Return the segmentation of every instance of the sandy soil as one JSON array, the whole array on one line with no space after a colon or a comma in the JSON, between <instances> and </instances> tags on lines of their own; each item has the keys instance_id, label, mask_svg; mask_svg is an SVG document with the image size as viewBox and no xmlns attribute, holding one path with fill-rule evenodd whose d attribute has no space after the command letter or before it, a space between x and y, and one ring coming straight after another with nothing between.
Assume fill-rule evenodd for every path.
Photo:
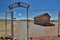
<instances>
[{"instance_id":1,"label":"sandy soil","mask_svg":"<svg viewBox=\"0 0 60 40\"><path fill-rule=\"evenodd\" d=\"M30 21L29 24L29 33L28 31L29 35L28 33L29 38L28 36L29 40L31 40L30 38L32 37L32 40L55 40L59 40L60 38L58 36L57 38L58 32L58 23L57 22L53 24L55 24L55 26L48 26L48 27L37 25L34 24L34 21ZM17 38L19 40L27 40L27 22L25 21L14 21L14 38ZM7 26L8 27L7 31L10 36L11 34L11 24L9 22ZM1 31L5 32L5 28L4 30Z\"/></svg>"},{"instance_id":2,"label":"sandy soil","mask_svg":"<svg viewBox=\"0 0 60 40\"><path fill-rule=\"evenodd\" d=\"M29 22L29 34L28 35L29 37L28 37L30 39L31 36L33 38L33 40L38 40L39 39L40 40L40 37L43 37L44 40L46 36L46 40L48 40L49 37L52 37L52 39L49 39L49 40L52 40L53 39L53 37L56 37L57 39L58 40L57 34L58 35L58 23L55 23L55 26L47 26L46 28L45 26L36 25L34 24L34 21ZM21 21L19 23L21 27L19 28L19 30L22 30L22 32L20 31L21 33L19 35L21 35L21 36L19 36L20 39L25 39L26 40L26 32L27 30L26 29L27 27L25 25L28 25L26 24L26 21ZM21 37L22 36L22 37ZM48 36L48 37L47 36ZM54 39L55 39L55 38Z\"/></svg>"}]
</instances>

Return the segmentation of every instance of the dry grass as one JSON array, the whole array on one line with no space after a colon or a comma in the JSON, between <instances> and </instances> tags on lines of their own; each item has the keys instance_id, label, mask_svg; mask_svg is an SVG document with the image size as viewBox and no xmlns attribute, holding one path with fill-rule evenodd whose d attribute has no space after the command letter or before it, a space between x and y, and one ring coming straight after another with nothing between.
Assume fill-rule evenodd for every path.
<instances>
[{"instance_id":1,"label":"dry grass","mask_svg":"<svg viewBox=\"0 0 60 40\"><path fill-rule=\"evenodd\" d=\"M0 36L5 34L5 24L4 20L0 20Z\"/></svg>"},{"instance_id":2,"label":"dry grass","mask_svg":"<svg viewBox=\"0 0 60 40\"><path fill-rule=\"evenodd\" d=\"M4 20L0 20L0 38L3 34L4 36L6 31L5 30L5 21ZM7 22L7 34L11 35L11 21L9 19ZM18 25L17 21L14 21L14 36L16 39L18 32L17 34Z\"/></svg>"},{"instance_id":3,"label":"dry grass","mask_svg":"<svg viewBox=\"0 0 60 40\"><path fill-rule=\"evenodd\" d=\"M60 37L54 36L42 36L38 37L32 37L32 40L60 40ZM30 38L30 40L31 40L31 39Z\"/></svg>"},{"instance_id":4,"label":"dry grass","mask_svg":"<svg viewBox=\"0 0 60 40\"><path fill-rule=\"evenodd\" d=\"M60 38L57 37L57 36L36 36L31 38L33 38L33 40L59 40ZM5 35L5 21L2 20L0 20L0 36ZM18 24L19 21L14 21L14 37L17 38L18 34L17 30L20 25ZM7 21L7 27L8 27L8 31L7 31L9 35L11 33L11 24L10 24L11 22L10 21ZM47 32L49 31L49 33L51 28L50 27L47 27L47 28L46 27L42 27L45 28L46 30L49 30ZM29 22L30 24L32 24L32 25L29 25L32 26L33 25L35 27L35 25L33 25L32 23L30 23L30 21ZM54 27L52 27L52 30L55 30ZM57 22L50 22L56 24ZM36 26L38 26L37 24ZM50 28L50 29L48 29L48 28ZM51 31L52 33L53 31ZM33 22L33 21L32 21ZM57 27L56 27L57 28ZM29 39L30 39L30 38Z\"/></svg>"}]
</instances>

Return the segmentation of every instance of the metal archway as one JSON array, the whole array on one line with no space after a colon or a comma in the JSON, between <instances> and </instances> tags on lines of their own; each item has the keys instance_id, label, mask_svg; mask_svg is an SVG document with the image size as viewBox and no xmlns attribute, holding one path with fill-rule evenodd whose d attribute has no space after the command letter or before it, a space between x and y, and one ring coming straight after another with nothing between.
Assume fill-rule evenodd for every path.
<instances>
[{"instance_id":1,"label":"metal archway","mask_svg":"<svg viewBox=\"0 0 60 40\"><path fill-rule=\"evenodd\" d=\"M14 8L21 7L26 8L27 12L26 10L27 14L27 40L28 40L28 26L29 28L28 23L28 9L30 6L30 5L24 2L15 2L17 3L13 3L9 5L9 8L12 12ZM13 35L14 30L13 25L13 13L11 13L11 33L12 37L11 40L13 40L14 34Z\"/></svg>"}]
</instances>

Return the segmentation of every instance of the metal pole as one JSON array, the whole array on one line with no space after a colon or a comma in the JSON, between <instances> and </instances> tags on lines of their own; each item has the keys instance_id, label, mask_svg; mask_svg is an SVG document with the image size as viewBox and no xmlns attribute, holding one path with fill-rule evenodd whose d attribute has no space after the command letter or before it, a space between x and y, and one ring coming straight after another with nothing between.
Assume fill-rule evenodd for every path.
<instances>
[{"instance_id":1,"label":"metal pole","mask_svg":"<svg viewBox=\"0 0 60 40\"><path fill-rule=\"evenodd\" d=\"M14 32L13 21L13 11L11 14L11 38L12 36L11 40L13 40L14 36Z\"/></svg>"},{"instance_id":2,"label":"metal pole","mask_svg":"<svg viewBox=\"0 0 60 40\"><path fill-rule=\"evenodd\" d=\"M58 38L59 36L59 16L58 17ZM58 14L59 15L59 11Z\"/></svg>"},{"instance_id":3,"label":"metal pole","mask_svg":"<svg viewBox=\"0 0 60 40\"><path fill-rule=\"evenodd\" d=\"M28 21L28 7L27 10L27 40L29 40L29 35L28 37L29 32L29 28Z\"/></svg>"},{"instance_id":4,"label":"metal pole","mask_svg":"<svg viewBox=\"0 0 60 40\"><path fill-rule=\"evenodd\" d=\"M58 13L58 37L60 37L59 33L60 21L60 10Z\"/></svg>"},{"instance_id":5,"label":"metal pole","mask_svg":"<svg viewBox=\"0 0 60 40\"><path fill-rule=\"evenodd\" d=\"M7 14L6 12L5 15L5 30L6 32L5 32L7 36Z\"/></svg>"}]
</instances>

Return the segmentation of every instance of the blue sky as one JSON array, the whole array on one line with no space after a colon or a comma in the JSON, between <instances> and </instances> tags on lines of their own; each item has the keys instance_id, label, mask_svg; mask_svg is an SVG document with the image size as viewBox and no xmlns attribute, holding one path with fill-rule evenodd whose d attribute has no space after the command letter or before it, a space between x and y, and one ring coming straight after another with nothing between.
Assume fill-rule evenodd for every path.
<instances>
[{"instance_id":1,"label":"blue sky","mask_svg":"<svg viewBox=\"0 0 60 40\"><path fill-rule=\"evenodd\" d=\"M60 9L60 0L8 0L10 1L6 0L0 0L0 19L4 19L5 18L5 14L3 14L10 11L8 7L9 4L17 2L25 2L29 4L30 4L29 13L27 14L29 14L28 18L31 19L32 19L37 15L39 15L47 12L51 17L51 19L58 19L58 12ZM14 15L14 17L19 20L22 19L26 19L26 9L21 7L17 7L19 8L15 8L13 9ZM8 19L10 19L10 14L8 12Z\"/></svg>"}]
</instances>

